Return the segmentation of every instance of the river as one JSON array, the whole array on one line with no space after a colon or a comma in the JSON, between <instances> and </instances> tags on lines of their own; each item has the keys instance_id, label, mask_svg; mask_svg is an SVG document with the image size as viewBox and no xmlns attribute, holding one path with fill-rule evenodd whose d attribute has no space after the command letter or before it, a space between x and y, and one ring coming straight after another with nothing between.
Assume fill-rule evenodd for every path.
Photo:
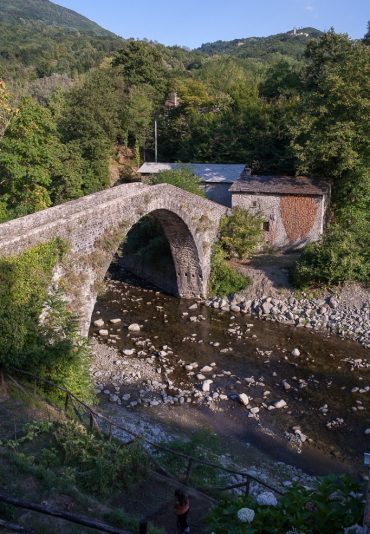
<instances>
[{"instance_id":1,"label":"river","mask_svg":"<svg viewBox=\"0 0 370 534\"><path fill-rule=\"evenodd\" d=\"M273 459L290 463L313 475L344 471L361 472L363 453L370 449L370 434L364 432L369 428L370 368L369 351L357 343L323 335L303 328L298 328L208 308L201 302L182 300L141 285L129 274L124 280L113 273L107 283L107 291L98 299L94 310L90 332L100 343L111 346L123 361L128 358L122 351L131 352L130 359L144 361L153 368L156 378L151 380L138 372L134 381L122 379L122 389L106 377L96 379L103 391L116 393L123 407L159 419L158 413L163 406L161 417L173 422L186 414L187 421L200 419L225 439L229 436L240 443L255 446ZM101 318L109 332L108 336L99 335L100 328L92 323ZM134 322L142 326L139 333L131 333L127 327ZM209 393L201 392L205 379L212 380ZM242 392L248 396L248 406L242 405L238 397ZM275 403L282 400L287 404L284 408L274 408ZM197 377L204 366L208 368L202 373L204 378ZM127 403L121 396L126 394L131 395ZM299 356L291 355L298 348ZM185 365L199 364L192 369Z\"/></svg>"}]
</instances>

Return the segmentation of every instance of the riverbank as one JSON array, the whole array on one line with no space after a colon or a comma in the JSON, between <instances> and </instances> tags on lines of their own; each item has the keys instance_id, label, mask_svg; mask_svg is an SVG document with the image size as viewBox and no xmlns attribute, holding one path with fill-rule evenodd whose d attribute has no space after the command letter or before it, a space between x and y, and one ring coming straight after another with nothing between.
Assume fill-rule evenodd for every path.
<instances>
[{"instance_id":1,"label":"riverbank","mask_svg":"<svg viewBox=\"0 0 370 534\"><path fill-rule=\"evenodd\" d=\"M206 301L207 306L217 309L250 315L267 320L279 322L284 324L337 335L344 339L349 339L357 341L365 347L370 347L370 291L359 284L348 283L340 287L303 292L294 289L289 282L289 268L296 259L298 254L288 255L268 255L257 257L248 264L233 263L234 268L251 279L251 284L247 289L231 298L211 298Z\"/></svg>"}]
</instances>

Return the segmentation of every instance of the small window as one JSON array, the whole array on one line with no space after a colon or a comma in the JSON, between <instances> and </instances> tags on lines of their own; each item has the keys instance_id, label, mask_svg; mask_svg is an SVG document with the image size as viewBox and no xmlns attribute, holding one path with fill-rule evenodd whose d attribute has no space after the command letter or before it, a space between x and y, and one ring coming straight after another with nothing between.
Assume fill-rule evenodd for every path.
<instances>
[{"instance_id":1,"label":"small window","mask_svg":"<svg viewBox=\"0 0 370 534\"><path fill-rule=\"evenodd\" d=\"M267 221L266 220L263 224L263 230L267 232L270 230L270 223Z\"/></svg>"}]
</instances>

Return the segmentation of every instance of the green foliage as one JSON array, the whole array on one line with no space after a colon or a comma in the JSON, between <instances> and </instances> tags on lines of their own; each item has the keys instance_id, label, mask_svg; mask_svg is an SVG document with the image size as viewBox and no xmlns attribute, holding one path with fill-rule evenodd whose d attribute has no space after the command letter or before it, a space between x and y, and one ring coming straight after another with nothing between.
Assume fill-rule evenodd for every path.
<instances>
[{"instance_id":1,"label":"green foliage","mask_svg":"<svg viewBox=\"0 0 370 534\"><path fill-rule=\"evenodd\" d=\"M144 478L147 473L148 465L148 458L139 444L132 444L128 446L100 439L77 423L68 422L59 426L55 433L55 445L62 454L62 464L70 467L72 475L78 484L96 494L106 495L117 489L126 488Z\"/></svg>"},{"instance_id":2,"label":"green foliage","mask_svg":"<svg viewBox=\"0 0 370 534\"><path fill-rule=\"evenodd\" d=\"M265 506L258 505L253 497L242 497L226 499L216 506L209 519L209 528L217 534L263 534L267 532L271 534L279 534L289 531L299 532L301 534L336 534L345 528L356 524L361 524L364 506L361 498L359 499L356 494L362 495L361 487L348 476L331 476L322 479L318 487L312 490L308 490L296 485L291 488L280 499L277 507ZM244 507L255 510L255 518L251 524L241 523L237 517L237 511Z\"/></svg>"},{"instance_id":3,"label":"green foliage","mask_svg":"<svg viewBox=\"0 0 370 534\"><path fill-rule=\"evenodd\" d=\"M71 10L65 8L47 0L2 0L1 20L14 22L20 19L24 22L29 21L39 20L49 25L53 26L64 27L78 31L88 31L97 35L112 35L111 33L85 17Z\"/></svg>"},{"instance_id":4,"label":"green foliage","mask_svg":"<svg viewBox=\"0 0 370 534\"><path fill-rule=\"evenodd\" d=\"M165 183L173 185L191 193L204 197L205 196L199 184L199 179L194 175L190 169L185 166L175 170L169 170L163 171L157 174L151 178L151 183L154 185L162 184Z\"/></svg>"},{"instance_id":5,"label":"green foliage","mask_svg":"<svg viewBox=\"0 0 370 534\"><path fill-rule=\"evenodd\" d=\"M165 69L162 55L159 48L153 44L134 40L127 40L123 48L115 54L112 64L115 67L121 66L124 77L130 87L135 86L148 85L163 93L166 87Z\"/></svg>"},{"instance_id":6,"label":"green foliage","mask_svg":"<svg viewBox=\"0 0 370 534\"><path fill-rule=\"evenodd\" d=\"M6 130L4 136L0 142L0 174L1 178L0 192L7 200L8 210L16 216L24 215L49 206L51 202L48 190L52 180L51 169L57 145L56 128L50 112L28 98L22 101L17 113Z\"/></svg>"},{"instance_id":7,"label":"green foliage","mask_svg":"<svg viewBox=\"0 0 370 534\"><path fill-rule=\"evenodd\" d=\"M218 436L206 428L198 431L188 440L174 440L164 445L175 452L187 455L211 463L219 464L219 455L222 451ZM203 487L206 488L212 486L222 485L222 474L219 470L206 466L194 463L189 483L199 488ZM175 477L180 478L186 474L188 463L187 459L182 458L165 451L158 451L160 461Z\"/></svg>"},{"instance_id":8,"label":"green foliage","mask_svg":"<svg viewBox=\"0 0 370 534\"><path fill-rule=\"evenodd\" d=\"M77 486L88 491L93 494L107 496L120 489L126 489L142 480L147 473L149 465L148 458L140 444L134 443L126 446L116 440L110 441L87 431L85 427L71 419L60 422L38 422L24 425L22 437L17 440L3 441L3 446L14 451L18 464L23 466L24 472L30 472L53 485L58 485L58 479L62 480L65 487L70 486Z\"/></svg>"},{"instance_id":9,"label":"green foliage","mask_svg":"<svg viewBox=\"0 0 370 534\"><path fill-rule=\"evenodd\" d=\"M225 54L243 58L251 58L266 61L271 60L275 57L282 57L286 56L300 58L303 54L306 46L310 39L320 37L321 31L309 27L299 30L303 33L307 33L308 37L304 35L295 37L289 33L284 33L268 36L270 37L253 37L228 41L216 41L212 43L207 43L202 45L199 50L204 53L211 55Z\"/></svg>"},{"instance_id":10,"label":"green foliage","mask_svg":"<svg viewBox=\"0 0 370 534\"><path fill-rule=\"evenodd\" d=\"M66 245L57 238L48 243L35 246L17 256L0 259L0 366L23 368L52 379L68 388L87 401L92 401L93 395L89 375L90 350L86 340L80 338L77 318L69 311L65 302L61 295L47 296L54 268L66 252ZM43 320L39 321L42 313Z\"/></svg>"},{"instance_id":11,"label":"green foliage","mask_svg":"<svg viewBox=\"0 0 370 534\"><path fill-rule=\"evenodd\" d=\"M41 350L39 346L40 336L38 324L40 315L44 304L47 299L47 290L54 268L64 252L64 245L56 239L46 244L38 245L25 251L19 256L1 258L0 263L0 347L0 365L7 365L22 366L28 362L31 354L37 353Z\"/></svg>"},{"instance_id":12,"label":"green foliage","mask_svg":"<svg viewBox=\"0 0 370 534\"><path fill-rule=\"evenodd\" d=\"M0 79L0 138L1 138L9 122L11 117L12 111L9 94L7 90L4 82Z\"/></svg>"},{"instance_id":13,"label":"green foliage","mask_svg":"<svg viewBox=\"0 0 370 534\"><path fill-rule=\"evenodd\" d=\"M228 258L236 257L239 259L245 259L250 258L263 243L263 235L262 226L263 220L261 215L257 214L251 214L249 211L236 207L230 216L223 217L220 224L220 233L219 242L226 253Z\"/></svg>"},{"instance_id":14,"label":"green foliage","mask_svg":"<svg viewBox=\"0 0 370 534\"><path fill-rule=\"evenodd\" d=\"M293 145L298 161L298 172L336 178L340 177L343 172L354 169L358 163L363 162L368 164L370 160L370 150L368 140L368 134L370 127L370 48L359 41L354 41L343 35L337 35L332 31L323 35L319 41L314 41L309 44L306 52L307 66L304 72L303 84L304 85L296 122L292 126L294 137Z\"/></svg>"},{"instance_id":15,"label":"green foliage","mask_svg":"<svg viewBox=\"0 0 370 534\"><path fill-rule=\"evenodd\" d=\"M302 256L297 262L293 269L292 278L295 285L300 288L305 288L311 285L329 285L341 283L348 280L370 284L370 245L369 222L356 222L347 228L339 224L332 224L328 229L322 240L318 243L313 243L306 246Z\"/></svg>"},{"instance_id":16,"label":"green foliage","mask_svg":"<svg viewBox=\"0 0 370 534\"><path fill-rule=\"evenodd\" d=\"M230 267L227 262L225 252L220 244L216 244L213 249L211 260L211 272L209 280L208 293L211 296L223 296L233 294L244 289L248 286L249 282L248 278L245 277Z\"/></svg>"}]
</instances>

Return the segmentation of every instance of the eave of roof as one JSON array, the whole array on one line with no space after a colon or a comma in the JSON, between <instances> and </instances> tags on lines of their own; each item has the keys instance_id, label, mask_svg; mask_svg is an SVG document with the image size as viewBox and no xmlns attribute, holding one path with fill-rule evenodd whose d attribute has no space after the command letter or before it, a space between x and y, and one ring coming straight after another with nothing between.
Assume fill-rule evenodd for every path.
<instances>
[{"instance_id":1,"label":"eave of roof","mask_svg":"<svg viewBox=\"0 0 370 534\"><path fill-rule=\"evenodd\" d=\"M284 176L274 176L266 175L262 176L252 175L247 175L234 183L230 189L231 193L247 193L301 195L322 196L330 193L330 184L326 181L322 179L311 178L303 176L298 177Z\"/></svg>"}]
</instances>

